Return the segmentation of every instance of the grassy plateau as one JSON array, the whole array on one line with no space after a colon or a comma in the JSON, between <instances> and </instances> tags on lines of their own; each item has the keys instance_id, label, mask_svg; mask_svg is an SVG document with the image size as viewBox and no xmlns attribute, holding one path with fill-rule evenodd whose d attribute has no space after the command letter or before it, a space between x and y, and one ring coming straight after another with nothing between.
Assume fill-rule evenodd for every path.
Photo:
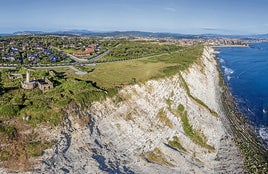
<instances>
[{"instance_id":1,"label":"grassy plateau","mask_svg":"<svg viewBox=\"0 0 268 174\"><path fill-rule=\"evenodd\" d=\"M49 74L49 69L37 69L31 73L31 79L41 79L45 76L53 82L54 88L44 92L36 88L32 90L28 90L22 89L20 84L23 79L9 79L8 75L12 73L21 74L25 77L26 72L25 68L18 67L16 70L0 70L0 88L2 92L0 96L0 141L5 143L16 144L13 146L0 146L0 161L6 162L5 164L17 163L19 160L28 161L28 157L33 157L41 155L43 150L53 145L54 141L40 141L31 131L38 126L43 125L51 127L59 126L63 119L67 107L71 105L78 105L84 107L89 107L95 101L99 101L115 95L123 86L137 83L140 84L152 79L157 79L167 77L186 69L201 56L203 49L203 45L188 46L182 47L172 44L160 44L145 42L113 41L114 45L110 46L110 53L97 61L95 66L76 66L81 70L89 72L84 75L77 75L71 69L65 68L53 68L56 72L55 77ZM171 164L161 159L161 154L158 149L153 152L146 155L149 161L156 161L170 166ZM159 112L159 119L163 120L167 126L171 127L173 126L163 112ZM177 148L181 148L176 138L170 143ZM25 131L31 132L27 136L21 133ZM66 52L72 53L74 50L66 50Z\"/></svg>"}]
</instances>

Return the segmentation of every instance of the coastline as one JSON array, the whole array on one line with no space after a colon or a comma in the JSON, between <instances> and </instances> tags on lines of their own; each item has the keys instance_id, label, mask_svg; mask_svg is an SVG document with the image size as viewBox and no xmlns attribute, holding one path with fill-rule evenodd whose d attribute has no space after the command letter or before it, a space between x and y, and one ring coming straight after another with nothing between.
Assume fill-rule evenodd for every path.
<instances>
[{"instance_id":1,"label":"coastline","mask_svg":"<svg viewBox=\"0 0 268 174\"><path fill-rule=\"evenodd\" d=\"M121 94L125 94L135 96L131 101L128 97L128 102L119 104L110 100L104 103L95 103L94 107L89 110L79 110L79 108L70 108L66 114L66 118L63 124L63 128L55 149L47 151L44 156L40 158L44 163L40 166L33 168L35 173L49 172L53 172L57 173L67 166L71 173L75 171L81 173L89 172L102 173L102 169L98 168L99 161L96 161L92 156L101 155L105 154L107 159L111 159L118 163L122 160L113 159L113 155L121 156L120 152L125 152L128 148L132 153L140 144L135 144L131 146L124 146L124 143L118 149L118 146L110 146L116 142L123 142L126 140L125 132L130 129L130 132L135 132L135 136L129 136L128 142L141 142L139 141L147 142L146 134L139 136L138 127L146 127L152 123L150 119L146 122L146 118L154 118L155 115L152 108L147 112L142 120L134 115L130 115L130 120L121 119L119 122L117 115L126 112L125 108L132 112L135 107L135 113L143 113L145 109L136 110L140 105L135 105L140 98L153 88L157 95L151 92L146 94L152 96L147 98L153 100L156 105L148 105L149 108L153 106L157 108L163 107L161 100L164 104L167 111L169 106L164 98L172 95L172 91L178 91L177 95L181 94L181 90L173 90L178 88L178 79L174 78L168 79L164 79L157 81L152 80L142 87L137 85L126 88ZM244 170L246 165L242 165L242 154L245 154L242 148L241 144L247 146L248 141L252 141L246 150L251 150L252 144L258 143L255 139L251 139L254 135L247 136L248 130L252 127L248 127L242 114L238 112L232 96L228 88L224 83L219 63L215 57L213 49L207 49L203 59L207 68L211 67L214 71L208 71L204 74L208 82L214 82L208 86L207 83L199 83L205 85L195 85L197 88L191 88L191 92L198 92L202 87L206 87L204 95L198 98L208 102L209 107L214 105L210 103L214 97L218 110L221 116L221 119L208 116L208 121L202 122L203 117L188 117L196 128L203 126L207 137L210 137L209 142L212 143L214 139L219 140L215 145L219 144L217 153L213 154L213 152L205 154L204 149L200 148L201 153L195 153L194 158L188 158L184 153L173 157L178 165L177 169L187 172L195 166L197 173L220 173L242 173L242 166ZM140 171L136 173L165 173L177 173L174 168L170 168L165 167L157 168L158 164L154 166L152 163L139 162L135 163L127 163L131 170ZM268 167L254 162L259 160L258 156L248 160L253 170L247 169L252 173L256 172L254 165L258 167L258 171ZM194 147L192 142L187 142L187 138L182 134L177 134L184 146L190 149L195 149L199 146ZM80 118L89 116L90 122L89 127L79 127ZM175 154L174 150L163 144L162 146L158 146L163 152L168 153L170 157ZM159 134L158 127L150 129L150 136L156 136L148 139L153 140L158 139ZM210 125L200 123L208 123L213 120L211 127L225 127L223 134L218 134L220 129L210 129ZM207 97L211 91L214 86L216 94L212 99L205 100L203 97ZM172 99L174 107L183 101L179 100L184 97L179 96ZM173 130L167 126L165 135L174 135ZM193 161L195 158L205 160L205 165L202 167L198 161ZM200 69L194 68L193 75L200 74ZM107 150L102 144L109 144L106 142L112 142ZM178 126L176 117L173 121L174 128ZM259 148L251 152L264 153ZM146 170L138 167L146 165L149 165ZM148 144L158 145L160 140ZM191 81L196 84L196 80L201 76L198 76ZM188 110L195 108L188 104ZM110 140L108 137L112 137L116 139L115 141ZM249 157L253 157L255 154L250 152ZM198 109L193 116L201 112ZM163 142L166 142L166 136L163 136ZM114 147L114 154L109 154ZM0 168L0 173L4 173L5 171ZM186 76L185 79L191 79L190 76ZM194 118L200 119L194 123ZM101 164L106 165L104 160ZM136 157L132 155L131 160ZM146 107L146 102L142 104ZM220 126L215 126L218 122ZM110 128L105 126L110 124ZM82 151L81 147L86 147ZM88 168L83 168L87 164ZM188 160L192 163L186 163ZM171 89L172 84L175 86ZM173 118L170 114L169 118ZM95 151L91 151L93 147ZM181 163L185 160L185 164ZM110 113L113 113L113 118ZM149 113L152 116L148 117ZM126 158L122 159L127 161ZM119 134L113 132L119 132Z\"/></svg>"},{"instance_id":2,"label":"coastline","mask_svg":"<svg viewBox=\"0 0 268 174\"><path fill-rule=\"evenodd\" d=\"M263 145L264 143L262 139L257 137L253 126L245 117L238 109L234 99L229 88L225 83L223 74L220 67L220 63L217 58L217 54L214 54L214 57L217 63L217 67L219 74L220 78L219 85L223 89L220 96L223 110L225 116L224 120L225 126L228 132L231 132L234 138L235 143L239 147L241 151L241 155L243 156L244 160L244 164L248 172L252 173L257 172L264 173L268 173L268 150ZM214 47L210 47L215 51ZM247 46L242 46L245 47Z\"/></svg>"},{"instance_id":3,"label":"coastline","mask_svg":"<svg viewBox=\"0 0 268 174\"><path fill-rule=\"evenodd\" d=\"M57 149L68 149L65 153L51 152L47 157L43 158L44 162L40 168L41 172L58 171L67 164L69 172L78 171L84 174L88 169L81 167L86 163L92 173L102 173L103 169L98 166L109 165L116 163L120 165L123 160L123 165L137 173L190 173L227 173L234 173L232 172L244 173L244 167L238 146L236 146L231 133L227 132L222 121L203 106L189 97L178 75L172 77L156 80L151 80L142 85L131 85L124 88L119 93L121 97L128 96L120 103L112 99L94 103L86 112L75 108L76 112L70 112L66 118L67 128L63 130L64 135L69 137L71 142L78 142L73 144L58 143ZM217 74L216 63L212 57L211 53L212 49L206 50L201 59L203 64L193 64L189 71L183 75L185 79L193 79L187 85L194 96L203 101L207 101L208 106L223 116L220 99L219 74ZM200 131L207 138L206 142L216 148L212 151L195 143L185 132L178 116L175 111L180 103L187 109L187 117L194 129ZM147 162L147 155L152 153L156 147L163 154L163 158L175 167L161 165L156 162ZM76 127L75 118L83 116L76 116L77 113L86 113L90 114L90 123L89 127ZM178 137L180 143L186 150L186 152L172 148L167 144L167 138L172 140L174 136ZM157 118L159 108L167 112L167 117L174 126L170 127L164 122ZM84 143L88 144L90 149L86 149L90 155L81 151L80 147L84 147ZM105 158L112 162L102 161L94 158L97 155ZM69 163L66 159L70 161L75 161L82 159L79 163ZM121 158L114 159L114 155ZM57 159L56 163L49 163ZM118 142L128 142L119 144L118 146ZM140 158L141 155L146 158ZM170 104L166 103L170 100Z\"/></svg>"},{"instance_id":4,"label":"coastline","mask_svg":"<svg viewBox=\"0 0 268 174\"><path fill-rule=\"evenodd\" d=\"M248 48L249 47L248 43L247 45L223 45L211 46L212 50L213 48L217 48L230 47L235 47L233 48L238 47L243 47Z\"/></svg>"}]
</instances>

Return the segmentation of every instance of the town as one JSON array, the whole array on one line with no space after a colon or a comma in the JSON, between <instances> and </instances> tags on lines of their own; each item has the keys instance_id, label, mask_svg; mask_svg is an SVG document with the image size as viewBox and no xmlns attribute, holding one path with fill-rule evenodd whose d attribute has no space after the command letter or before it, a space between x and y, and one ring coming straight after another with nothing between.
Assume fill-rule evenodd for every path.
<instances>
[{"instance_id":1,"label":"town","mask_svg":"<svg viewBox=\"0 0 268 174\"><path fill-rule=\"evenodd\" d=\"M110 38L102 37L94 38L78 37L56 36L41 36L29 35L25 36L16 36L10 37L0 38L0 50L1 54L0 61L0 66L13 66L24 65L35 66L66 65L81 63L92 63L103 56L100 56L101 55L105 56L109 51L112 48L120 43L113 38ZM171 44L184 45L205 44L216 45L247 45L247 41L238 39L222 38L211 38L203 39L205 38L187 39L183 38L179 39L169 38L163 38L163 39L148 37L120 37L117 39L122 40L155 42L163 42Z\"/></svg>"},{"instance_id":2,"label":"town","mask_svg":"<svg viewBox=\"0 0 268 174\"><path fill-rule=\"evenodd\" d=\"M24 36L14 37L4 38L0 39L0 45L1 57L0 62L3 64L26 65L56 64L60 64L72 63L76 60L71 60L75 55L78 59L87 57L89 59L93 56L101 53L103 49L100 48L98 43L93 40L86 40L78 38L68 38L64 37L60 38L54 37L25 36Z\"/></svg>"},{"instance_id":3,"label":"town","mask_svg":"<svg viewBox=\"0 0 268 174\"><path fill-rule=\"evenodd\" d=\"M0 62L0 68L7 69L17 69L23 66L26 70L23 74L9 71L8 75L9 79L22 79L20 85L22 89L31 90L38 87L40 90L45 91L53 88L53 81L49 80L48 76L45 76L40 79L30 79L30 73L33 69L37 70L44 69L50 69L50 75L54 68L69 68L75 71L76 74L82 75L90 72L92 68L84 68L84 66L94 66L100 63L105 63L113 61L125 61L131 59L137 59L155 55L161 55L167 52L163 50L176 51L178 46L183 46L201 44L206 44L216 46L226 45L247 46L247 42L239 39L221 38L193 38L189 39L183 38L178 39L172 38L160 38L133 36L109 37L93 37L63 36L19 35L18 36L4 37L0 39L0 49L1 53ZM136 44L139 43L153 43L154 49L148 44ZM162 44L162 48L158 46ZM169 45L164 48L164 45ZM121 49L117 47L122 47Z\"/></svg>"}]
</instances>

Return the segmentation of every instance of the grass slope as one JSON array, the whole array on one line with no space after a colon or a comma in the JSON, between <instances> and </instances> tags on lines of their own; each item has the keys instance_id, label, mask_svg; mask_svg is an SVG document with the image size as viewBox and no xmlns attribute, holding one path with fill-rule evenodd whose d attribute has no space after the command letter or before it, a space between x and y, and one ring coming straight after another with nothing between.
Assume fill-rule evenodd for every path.
<instances>
[{"instance_id":1,"label":"grass slope","mask_svg":"<svg viewBox=\"0 0 268 174\"><path fill-rule=\"evenodd\" d=\"M65 107L71 104L77 104L81 106L90 106L92 102L104 99L115 95L119 89L125 85L136 83L143 83L148 80L161 78L173 75L187 68L202 55L203 45L190 46L179 48L172 48L164 50L165 54L158 56L136 60L121 62L102 64L98 64L93 68L89 68L90 73L82 76L75 74L69 69L57 69L58 76L55 77L49 76L48 69L32 71L32 78L40 79L45 76L54 82L54 89L44 92L38 89L28 90L21 89L20 85L21 79L13 80L8 79L8 73L20 73L25 74L25 69L21 68L11 72L8 70L1 70L0 74L5 93L0 96L0 140L7 143L16 144L17 148L16 152L7 146L0 149L0 161L6 161L6 164L17 163L19 159L16 154L23 154L20 156L37 156L41 155L43 150L51 146L54 142L42 142L33 138L37 136L24 137L19 136L21 131L30 130L34 127L42 123L47 124L52 127L60 124L64 115L63 111ZM162 153L157 149L151 153L147 154L147 159L150 161L170 166L173 166L162 158ZM164 52L159 48L155 49L153 44L154 50L138 54L145 55L150 55ZM179 143L176 141L170 143L179 148ZM29 117L29 121L22 121L25 116ZM173 125L166 121L167 126L172 127ZM162 115L161 120L168 120ZM146 45L146 49L150 49L150 45ZM135 50L132 56L136 57Z\"/></svg>"},{"instance_id":2,"label":"grass slope","mask_svg":"<svg viewBox=\"0 0 268 174\"><path fill-rule=\"evenodd\" d=\"M135 79L135 82L139 82L143 83L150 79L156 79L164 77L173 75L179 72L179 71L187 69L190 65L200 57L203 51L203 47L204 46L200 45L185 47L179 50L180 51L173 52L167 55L157 56L140 60L133 60L125 62L118 62L106 64L100 64L96 66L94 71L82 78L90 79L95 82L100 86L107 88L113 88L117 86L127 85L133 83L133 79Z\"/></svg>"}]
</instances>

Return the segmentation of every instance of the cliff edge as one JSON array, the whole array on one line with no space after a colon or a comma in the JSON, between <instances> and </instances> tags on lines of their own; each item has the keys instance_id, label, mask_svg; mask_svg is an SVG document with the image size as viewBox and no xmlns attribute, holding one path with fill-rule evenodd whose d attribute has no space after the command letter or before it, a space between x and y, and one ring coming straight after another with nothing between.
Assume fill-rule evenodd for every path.
<instances>
[{"instance_id":1,"label":"cliff edge","mask_svg":"<svg viewBox=\"0 0 268 174\"><path fill-rule=\"evenodd\" d=\"M100 102L94 102L90 108L83 108L76 106L66 109L66 115L58 141L52 149L48 149L40 159L40 163L33 168L33 173L156 173L200 173L244 173L243 166L243 160L238 149L235 144L231 132L227 129L228 125L223 109L221 98L221 88L219 84L219 73L217 69L217 63L214 58L213 49L205 46L202 57L187 70L167 78L156 80L150 80L143 84L137 84L125 87L115 96Z\"/></svg>"}]
</instances>

